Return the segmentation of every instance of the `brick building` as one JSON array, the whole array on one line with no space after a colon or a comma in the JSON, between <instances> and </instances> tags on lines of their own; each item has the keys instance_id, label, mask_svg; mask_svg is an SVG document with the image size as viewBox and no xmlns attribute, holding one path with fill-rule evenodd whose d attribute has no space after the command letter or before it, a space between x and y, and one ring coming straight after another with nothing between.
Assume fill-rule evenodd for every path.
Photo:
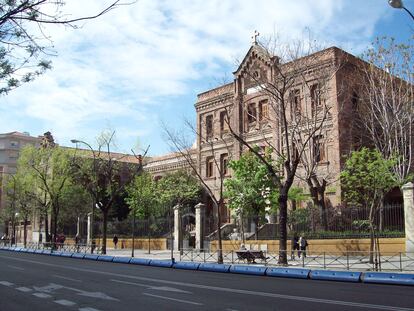
<instances>
[{"instance_id":1,"label":"brick building","mask_svg":"<svg viewBox=\"0 0 414 311\"><path fill-rule=\"evenodd\" d=\"M229 160L238 158L247 148L235 138L233 134L238 135L250 145L256 145L261 148L273 147L275 155L287 155L285 140L282 136L280 115L274 110L277 105L275 98L265 85L270 81L272 85L279 85L278 79L281 75L289 78L289 83L282 86L286 88L283 94L286 113L283 115L289 119L289 128L295 127L300 138L289 144L290 157L297 151L297 144L306 139L305 125L318 120L323 115L324 121L303 148L303 159L299 165L295 185L305 188L305 193L309 194L306 178L312 172L328 182L325 200L333 206L341 202L341 188L338 180L340 171L345 161L344 156L361 145L361 133L355 130L356 115L354 109L358 105L357 82L354 74L359 66L366 66L361 60L336 47L332 47L307 56L281 64L277 56L269 55L268 51L255 41L234 74L234 81L199 94L195 106L197 117L197 140L192 152L196 159L199 172L209 186L217 191L220 183L220 174L231 177L231 172L225 167ZM176 167L186 167L186 162L173 154L152 158L146 169L158 176ZM223 223L231 221L230 213L225 207L221 212ZM216 213L211 202L207 202L207 213ZM313 165L311 170L304 164L307 156L308 166Z\"/></svg>"}]
</instances>

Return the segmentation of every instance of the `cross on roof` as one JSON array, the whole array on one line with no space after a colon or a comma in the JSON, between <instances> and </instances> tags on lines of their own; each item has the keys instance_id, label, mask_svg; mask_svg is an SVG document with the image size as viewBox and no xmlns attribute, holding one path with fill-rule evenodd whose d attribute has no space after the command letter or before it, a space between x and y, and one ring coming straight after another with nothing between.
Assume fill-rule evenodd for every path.
<instances>
[{"instance_id":1,"label":"cross on roof","mask_svg":"<svg viewBox=\"0 0 414 311\"><path fill-rule=\"evenodd\" d=\"M252 44L255 45L257 44L257 37L261 34L256 30L255 29L254 33L251 38L252 38Z\"/></svg>"}]
</instances>

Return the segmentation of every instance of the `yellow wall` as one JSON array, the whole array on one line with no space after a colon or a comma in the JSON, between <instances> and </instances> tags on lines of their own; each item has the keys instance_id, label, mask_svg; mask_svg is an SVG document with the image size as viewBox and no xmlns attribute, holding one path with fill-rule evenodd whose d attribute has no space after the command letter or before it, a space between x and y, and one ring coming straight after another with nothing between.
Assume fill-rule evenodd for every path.
<instances>
[{"instance_id":1,"label":"yellow wall","mask_svg":"<svg viewBox=\"0 0 414 311\"><path fill-rule=\"evenodd\" d=\"M151 239L151 243L150 241L152 251L153 250L166 250L167 239L163 238L160 238L156 239ZM132 248L132 239L130 238L119 238L119 240L117 246L118 249L127 248ZM135 249L148 249L148 239L135 239L134 243ZM112 237L111 239L107 239L107 247L110 248L114 248L114 243L113 245ZM100 245L101 244L101 240L100 239L96 239L96 243Z\"/></svg>"},{"instance_id":2,"label":"yellow wall","mask_svg":"<svg viewBox=\"0 0 414 311\"><path fill-rule=\"evenodd\" d=\"M308 240L309 245L307 249L309 253L334 253L357 252L365 252L369 251L370 245L370 239L325 239L323 240ZM383 253L392 253L405 252L405 238L384 238L380 240L380 251ZM247 240L244 244L249 245L254 249L259 249L266 250L267 245L267 251L272 253L278 251L279 245L279 240ZM240 250L240 241L226 240L222 242L224 252L225 251ZM212 241L210 245L212 251L217 251L217 241ZM288 251L290 251L290 241L288 241Z\"/></svg>"}]
</instances>

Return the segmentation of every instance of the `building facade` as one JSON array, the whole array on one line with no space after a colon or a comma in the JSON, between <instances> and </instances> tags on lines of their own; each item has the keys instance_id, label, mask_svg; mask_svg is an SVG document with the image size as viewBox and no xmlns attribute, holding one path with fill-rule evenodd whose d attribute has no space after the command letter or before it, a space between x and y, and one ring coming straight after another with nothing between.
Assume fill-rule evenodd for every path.
<instances>
[{"instance_id":1,"label":"building facade","mask_svg":"<svg viewBox=\"0 0 414 311\"><path fill-rule=\"evenodd\" d=\"M356 104L358 82L353 75L364 62L336 47L332 47L305 57L281 64L277 56L269 55L268 51L255 41L234 74L234 81L199 94L195 105L197 121L197 140L192 152L196 158L198 172L211 189L218 193L222 177L227 178L231 176L231 172L227 167L228 161L239 158L248 148L236 135L249 145L258 147L264 150L270 147L276 157L293 157L301 149L301 157L294 184L304 189L306 194L310 195L308 181L313 174L328 183L325 194L329 206L335 206L341 202L341 189L339 181L339 175L345 161L345 156L361 144L361 135L355 129L356 114L353 108ZM175 168L189 166L178 156L171 154L158 158L153 158L147 166L151 172L161 176L164 172ZM297 135L290 134L290 141L287 145L282 125L282 117L287 119L289 131L296 131ZM222 223L231 222L231 212L224 206L221 211ZM312 137L307 141L310 123L314 125ZM207 209L216 214L212 203L207 199ZM279 111L281 102L284 106L284 114Z\"/></svg>"},{"instance_id":2,"label":"building facade","mask_svg":"<svg viewBox=\"0 0 414 311\"><path fill-rule=\"evenodd\" d=\"M39 146L41 141L41 137L34 137L29 135L31 134L24 132L25 133L17 132L11 132L9 133L0 134L0 210L6 208L7 201L6 190L6 184L8 176L12 176L16 172L17 168L17 159L18 159L20 150L26 145L30 145ZM7 224L1 223L0 226L0 233L5 233Z\"/></svg>"}]
</instances>

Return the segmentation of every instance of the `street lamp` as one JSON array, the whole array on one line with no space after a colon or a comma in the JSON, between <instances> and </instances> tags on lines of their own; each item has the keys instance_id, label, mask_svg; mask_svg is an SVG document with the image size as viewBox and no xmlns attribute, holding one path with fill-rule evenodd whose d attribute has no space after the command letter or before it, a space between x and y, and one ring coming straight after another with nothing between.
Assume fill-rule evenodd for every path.
<instances>
[{"instance_id":1,"label":"street lamp","mask_svg":"<svg viewBox=\"0 0 414 311\"><path fill-rule=\"evenodd\" d=\"M94 237L93 231L94 227L94 214L95 206L99 208L99 204L95 202L96 198L94 197L93 196L92 209L90 222L89 235L90 239L89 243L91 244L91 253L93 253L93 249L94 247L92 246ZM75 139L72 139L71 142L77 145L78 143L83 144L87 146L91 151L93 156L93 161L94 173L97 174L96 165L96 156L95 151L90 144L84 141ZM94 181L97 182L97 179Z\"/></svg>"},{"instance_id":2,"label":"street lamp","mask_svg":"<svg viewBox=\"0 0 414 311\"><path fill-rule=\"evenodd\" d=\"M398 9L404 9L411 17L414 21L414 16L404 5L402 0L389 0L388 2L391 7Z\"/></svg>"}]
</instances>

